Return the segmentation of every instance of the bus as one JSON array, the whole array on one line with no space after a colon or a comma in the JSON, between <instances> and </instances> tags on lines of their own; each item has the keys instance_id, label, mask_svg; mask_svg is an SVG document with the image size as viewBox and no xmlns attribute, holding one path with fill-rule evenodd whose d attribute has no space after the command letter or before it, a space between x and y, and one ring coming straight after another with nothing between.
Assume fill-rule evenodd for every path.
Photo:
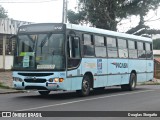
<instances>
[{"instance_id":1,"label":"bus","mask_svg":"<svg viewBox=\"0 0 160 120\"><path fill-rule=\"evenodd\" d=\"M143 82L148 81L153 79L153 58L152 39L128 34L122 33L106 30L90 27L71 24L55 23L41 23L37 24L33 24L20 26L16 38L16 46L14 54L13 73L13 84L14 88L18 89L27 90L36 90L42 95L48 95L52 91L76 91L79 95L84 96L89 95L90 91L96 89L103 89L108 86L121 86L122 90L127 90L131 91L135 89L138 82Z\"/></svg>"}]
</instances>

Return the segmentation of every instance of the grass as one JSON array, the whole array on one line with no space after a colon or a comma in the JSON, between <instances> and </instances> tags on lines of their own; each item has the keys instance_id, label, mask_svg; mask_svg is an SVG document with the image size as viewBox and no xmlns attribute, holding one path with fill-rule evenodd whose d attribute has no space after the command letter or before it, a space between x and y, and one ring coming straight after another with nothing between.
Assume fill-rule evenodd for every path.
<instances>
[{"instance_id":1,"label":"grass","mask_svg":"<svg viewBox=\"0 0 160 120\"><path fill-rule=\"evenodd\" d=\"M142 82L144 83L140 83L140 85L160 85L160 82Z\"/></svg>"},{"instance_id":2,"label":"grass","mask_svg":"<svg viewBox=\"0 0 160 120\"><path fill-rule=\"evenodd\" d=\"M4 84L0 82L0 88L6 89L10 89L10 87L9 86L5 86Z\"/></svg>"}]
</instances>

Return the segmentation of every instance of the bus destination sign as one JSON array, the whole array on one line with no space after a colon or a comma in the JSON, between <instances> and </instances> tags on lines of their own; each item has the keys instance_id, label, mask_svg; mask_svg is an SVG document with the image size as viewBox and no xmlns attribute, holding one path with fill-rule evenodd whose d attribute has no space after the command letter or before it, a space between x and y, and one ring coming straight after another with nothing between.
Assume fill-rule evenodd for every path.
<instances>
[{"instance_id":1,"label":"bus destination sign","mask_svg":"<svg viewBox=\"0 0 160 120\"><path fill-rule=\"evenodd\" d=\"M48 32L63 31L64 29L64 24L58 23L57 24L47 23L49 24L45 23L43 24L34 24L21 26L19 29L19 33L24 33L28 32L26 33L39 32Z\"/></svg>"}]
</instances>

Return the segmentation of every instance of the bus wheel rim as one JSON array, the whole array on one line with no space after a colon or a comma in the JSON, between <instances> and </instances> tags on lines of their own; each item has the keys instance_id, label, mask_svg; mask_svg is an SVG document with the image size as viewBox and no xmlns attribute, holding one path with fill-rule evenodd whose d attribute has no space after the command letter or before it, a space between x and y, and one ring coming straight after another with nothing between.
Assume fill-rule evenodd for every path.
<instances>
[{"instance_id":1,"label":"bus wheel rim","mask_svg":"<svg viewBox=\"0 0 160 120\"><path fill-rule=\"evenodd\" d=\"M134 88L136 83L135 82L135 76L133 76L132 79L132 88Z\"/></svg>"},{"instance_id":2,"label":"bus wheel rim","mask_svg":"<svg viewBox=\"0 0 160 120\"><path fill-rule=\"evenodd\" d=\"M88 81L84 80L83 83L83 90L85 93L88 89L89 85Z\"/></svg>"}]
</instances>

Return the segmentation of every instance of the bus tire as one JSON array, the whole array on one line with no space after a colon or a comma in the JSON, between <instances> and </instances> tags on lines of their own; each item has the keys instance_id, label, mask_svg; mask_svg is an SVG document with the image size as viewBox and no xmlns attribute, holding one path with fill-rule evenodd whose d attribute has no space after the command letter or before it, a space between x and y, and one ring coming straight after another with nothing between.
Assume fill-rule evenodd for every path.
<instances>
[{"instance_id":1,"label":"bus tire","mask_svg":"<svg viewBox=\"0 0 160 120\"><path fill-rule=\"evenodd\" d=\"M137 81L137 77L135 73L131 73L130 76L129 84L121 85L121 89L123 90L132 91L136 88Z\"/></svg>"},{"instance_id":2,"label":"bus tire","mask_svg":"<svg viewBox=\"0 0 160 120\"><path fill-rule=\"evenodd\" d=\"M90 77L86 75L83 77L82 83L82 87L81 90L78 90L76 91L79 95L83 97L88 96L90 92L91 85L90 82L91 84Z\"/></svg>"},{"instance_id":3,"label":"bus tire","mask_svg":"<svg viewBox=\"0 0 160 120\"><path fill-rule=\"evenodd\" d=\"M51 92L49 91L38 91L40 95L45 96L46 96Z\"/></svg>"}]
</instances>

